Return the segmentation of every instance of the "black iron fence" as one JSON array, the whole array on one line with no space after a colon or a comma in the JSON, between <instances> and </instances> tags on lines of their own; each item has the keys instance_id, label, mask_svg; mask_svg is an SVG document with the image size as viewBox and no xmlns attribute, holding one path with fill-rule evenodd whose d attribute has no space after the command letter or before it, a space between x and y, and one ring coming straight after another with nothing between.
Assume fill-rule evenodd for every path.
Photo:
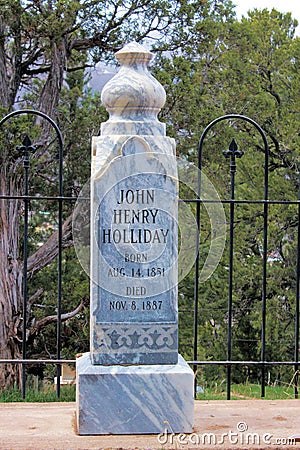
<instances>
[{"instance_id":1,"label":"black iron fence","mask_svg":"<svg viewBox=\"0 0 300 450\"><path fill-rule=\"evenodd\" d=\"M188 362L194 365L194 370L197 371L197 366L214 365L222 365L227 367L227 400L231 395L231 370L233 366L259 366L261 371L261 396L265 397L266 375L266 368L272 366L294 366L294 374L293 382L295 398L298 398L299 329L299 306L300 242L300 204L299 200L300 190L298 190L298 200L275 200L269 199L269 149L266 135L261 127L253 120L247 116L232 114L219 117L210 123L203 132L199 141L198 156L198 167L201 175L204 143L208 133L219 122L233 119L249 123L258 131L262 141L264 158L263 173L263 198L258 200L236 200L235 195L235 176L237 168L236 158L241 158L245 152L239 150L235 140L231 141L228 150L223 151L223 155L230 160L230 199L220 199L223 204L229 204L229 244L228 267L228 323L227 346L227 359L222 361L198 361L198 321L199 288L198 281L199 265L201 258L201 247L199 247L199 233L196 238L197 256L195 265L194 296L194 361ZM238 204L252 204L263 205L263 233L261 253L262 258L261 271L262 276L261 287L261 361L232 361L232 326L234 259L234 243L235 209ZM297 255L295 263L295 278L296 278L294 323L294 361L266 361L266 333L267 299L268 288L267 279L268 243L269 207L276 204L287 205L297 205L295 216L297 224ZM199 182L198 196L196 210L197 222L200 227L201 182ZM202 200L202 202L210 202L210 200ZM190 202L194 200L184 200Z\"/></svg>"},{"instance_id":2,"label":"black iron fence","mask_svg":"<svg viewBox=\"0 0 300 450\"><path fill-rule=\"evenodd\" d=\"M195 262L193 322L193 360L188 361L197 373L198 367L213 366L225 366L227 373L227 399L230 399L232 367L237 366L259 367L261 372L261 396L265 397L266 375L266 369L271 366L293 366L295 375L293 381L295 398L298 398L299 337L299 285L300 263L299 249L300 243L300 196L295 200L273 200L269 198L269 150L266 135L260 126L253 120L246 116L233 114L220 117L209 124L203 132L199 142L198 155L198 190L196 198L186 198L181 201L190 204L195 204L196 220L198 227L195 238L196 258ZM22 394L24 399L26 394L26 366L33 364L51 364L57 366L57 396L60 397L60 387L61 367L63 363L75 364L75 359L61 359L62 314L61 310L63 290L62 282L63 234L63 204L76 201L76 197L64 196L63 181L63 142L60 130L53 120L43 113L31 110L20 110L5 116L0 122L0 128L7 122L22 114L40 116L50 124L55 131L58 145L58 190L57 195L51 196L29 195L28 186L28 173L30 165L30 155L36 150L27 134L18 150L23 157L24 179L24 191L22 195L6 194L0 195L0 200L16 201L22 201L24 205L23 248L23 306L22 317L23 323L22 358L16 359L0 359L0 364L18 364L22 366ZM229 207L228 230L228 270L227 289L228 294L226 321L227 325L227 355L223 360L199 360L199 339L198 335L199 317L199 275L202 254L200 238L201 218L201 204L215 202L216 200L202 198L201 191L201 173L205 143L208 135L219 122L232 120L246 122L258 132L262 143L262 152L264 156L263 173L263 198L255 200L251 199L235 199L235 179L237 167L237 158L243 157L243 152L239 149L235 140L231 140L228 150L223 151L224 157L229 160L230 186L230 193L229 198L217 200ZM54 201L58 203L57 264L57 282L56 359L28 359L26 346L27 302L28 293L27 280L28 240L28 221L29 201L36 199L40 201ZM236 206L248 204L262 205L263 215L263 233L261 251L261 334L260 338L261 344L260 360L250 360L244 361L232 359L233 292L234 288L234 272L235 218ZM295 206L295 220L297 224L297 255L295 263L295 278L294 343L294 358L290 361L270 361L266 359L266 328L268 285L268 267L269 209L271 205Z\"/></svg>"},{"instance_id":3,"label":"black iron fence","mask_svg":"<svg viewBox=\"0 0 300 450\"><path fill-rule=\"evenodd\" d=\"M17 116L26 115L31 115L38 116L46 120L55 131L58 144L58 191L56 196L38 196L39 200L55 200L58 204L58 234L57 244L58 248L57 265L57 339L56 343L57 355L57 361L49 360L43 361L46 363L57 364L57 380L60 380L61 372L61 315L62 293L62 252L63 202L72 200L72 198L63 198L63 140L60 130L55 122L48 116L40 111L32 110L19 110L11 113L4 117L0 123L0 129L7 122ZM22 359L16 360L0 360L0 364L22 364L22 395L25 399L26 391L26 365L36 363L35 360L26 360L27 352L26 336L27 330L27 310L28 288L27 282L28 240L29 202L37 197L29 194L29 181L30 155L36 151L28 135L25 134L22 145L17 147L18 152L22 155L24 171L24 190L23 195L0 195L1 199L13 201L18 200L23 201L24 207L23 232L23 294L22 317L23 324L22 339ZM60 381L57 384L57 396L60 397Z\"/></svg>"}]
</instances>

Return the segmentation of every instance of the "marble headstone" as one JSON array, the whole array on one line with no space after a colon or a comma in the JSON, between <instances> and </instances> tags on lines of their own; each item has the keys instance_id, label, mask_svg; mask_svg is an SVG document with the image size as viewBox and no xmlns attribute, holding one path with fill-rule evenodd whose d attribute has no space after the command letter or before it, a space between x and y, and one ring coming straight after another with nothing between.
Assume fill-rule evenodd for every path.
<instances>
[{"instance_id":1,"label":"marble headstone","mask_svg":"<svg viewBox=\"0 0 300 450\"><path fill-rule=\"evenodd\" d=\"M91 214L91 345L90 352L77 360L77 419L79 434L97 434L160 433L166 428L175 432L188 432L192 430L193 416L193 372L178 354L177 335L178 322L177 311L178 236L177 215L177 173L174 140L165 136L165 124L158 121L157 116L165 101L165 90L147 70L152 54L136 43L130 43L115 55L121 66L118 74L107 83L102 92L102 101L109 113L109 120L101 125L101 136L92 138Z\"/></svg>"}]
</instances>

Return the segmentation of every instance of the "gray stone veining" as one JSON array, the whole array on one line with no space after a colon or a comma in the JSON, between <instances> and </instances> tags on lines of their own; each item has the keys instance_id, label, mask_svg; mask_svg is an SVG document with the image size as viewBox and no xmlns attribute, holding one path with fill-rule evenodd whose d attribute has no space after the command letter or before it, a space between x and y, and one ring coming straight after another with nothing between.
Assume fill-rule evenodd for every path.
<instances>
[{"instance_id":1,"label":"gray stone veining","mask_svg":"<svg viewBox=\"0 0 300 450\"><path fill-rule=\"evenodd\" d=\"M80 410L76 413L80 416L83 431L80 434L158 434L166 430L170 433L191 432L193 427L193 371L187 369L185 362L181 356L177 365L112 366L90 366L89 354L85 354L80 360L78 367L80 377L78 385Z\"/></svg>"},{"instance_id":2,"label":"gray stone veining","mask_svg":"<svg viewBox=\"0 0 300 450\"><path fill-rule=\"evenodd\" d=\"M134 434L161 433L166 429L170 432L191 432L193 428L193 372L178 352L178 313L177 309L178 255L178 184L174 140L165 135L165 125L158 120L157 116L165 101L165 90L149 72L148 67L153 55L134 41L116 53L116 57L121 66L118 74L107 83L102 92L102 100L109 113L109 119L101 127L101 135L92 139L91 215L91 321L90 352L77 359L77 422L79 434Z\"/></svg>"},{"instance_id":3,"label":"gray stone veining","mask_svg":"<svg viewBox=\"0 0 300 450\"><path fill-rule=\"evenodd\" d=\"M147 67L152 57L151 53L143 49L139 44L130 43L115 55L121 64L120 72L106 84L102 92L102 99L110 115L108 121L102 125L100 137L94 138L93 146L94 152L92 166L92 255L91 266L92 270L91 355L93 364L176 364L178 359L177 340L177 272L178 247L177 242L177 168L174 153L175 148L173 140L165 136L165 126L158 121L157 115L165 101L165 90L150 74Z\"/></svg>"}]
</instances>

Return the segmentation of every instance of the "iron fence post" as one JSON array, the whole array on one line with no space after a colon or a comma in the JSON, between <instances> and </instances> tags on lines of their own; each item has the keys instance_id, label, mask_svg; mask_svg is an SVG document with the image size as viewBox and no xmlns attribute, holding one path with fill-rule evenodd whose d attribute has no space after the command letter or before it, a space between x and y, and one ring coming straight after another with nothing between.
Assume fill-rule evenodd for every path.
<instances>
[{"instance_id":1,"label":"iron fence post","mask_svg":"<svg viewBox=\"0 0 300 450\"><path fill-rule=\"evenodd\" d=\"M232 354L232 311L233 289L233 267L234 245L234 238L235 204L234 202L235 198L235 176L237 168L236 167L236 158L241 158L244 153L238 149L237 142L233 139L229 145L229 149L223 152L224 158L230 158L230 201L231 199L230 208L230 216L229 221L230 225L229 246L229 271L228 294L228 320L227 355L227 360L231 362ZM227 367L227 400L230 400L231 394L231 367L230 363Z\"/></svg>"},{"instance_id":2,"label":"iron fence post","mask_svg":"<svg viewBox=\"0 0 300 450\"><path fill-rule=\"evenodd\" d=\"M23 157L24 179L24 219L23 242L23 297L22 314L23 318L22 341L22 358L26 360L27 318L27 273L28 251L28 224L29 202L28 198L29 190L29 179L30 157L30 152L34 152L36 149L32 144L30 139L27 134L23 141L22 146L18 146L17 149ZM22 398L25 399L26 395L26 366L22 363Z\"/></svg>"}]
</instances>

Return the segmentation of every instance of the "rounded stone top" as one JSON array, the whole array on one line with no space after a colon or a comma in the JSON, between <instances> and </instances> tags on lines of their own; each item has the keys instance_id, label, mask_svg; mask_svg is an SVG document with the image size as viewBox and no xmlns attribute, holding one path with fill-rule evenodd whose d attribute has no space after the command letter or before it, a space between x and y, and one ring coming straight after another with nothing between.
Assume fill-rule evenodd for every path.
<instances>
[{"instance_id":1,"label":"rounded stone top","mask_svg":"<svg viewBox=\"0 0 300 450\"><path fill-rule=\"evenodd\" d=\"M121 66L119 72L103 87L101 98L103 103L110 115L109 119L106 123L102 125L102 134L124 134L124 123L126 123L127 134L145 134L142 128L149 127L151 122L156 129L151 132L148 130L147 134L164 134L164 125L158 121L157 115L165 103L166 95L164 89L158 81L152 76L148 70L148 66L154 55L136 42L131 42L114 55Z\"/></svg>"},{"instance_id":2,"label":"rounded stone top","mask_svg":"<svg viewBox=\"0 0 300 450\"><path fill-rule=\"evenodd\" d=\"M153 54L147 50L141 45L134 41L124 46L122 49L115 53L115 57L119 63L123 65L127 64L131 65L137 62L144 63L148 65L153 58Z\"/></svg>"}]
</instances>

